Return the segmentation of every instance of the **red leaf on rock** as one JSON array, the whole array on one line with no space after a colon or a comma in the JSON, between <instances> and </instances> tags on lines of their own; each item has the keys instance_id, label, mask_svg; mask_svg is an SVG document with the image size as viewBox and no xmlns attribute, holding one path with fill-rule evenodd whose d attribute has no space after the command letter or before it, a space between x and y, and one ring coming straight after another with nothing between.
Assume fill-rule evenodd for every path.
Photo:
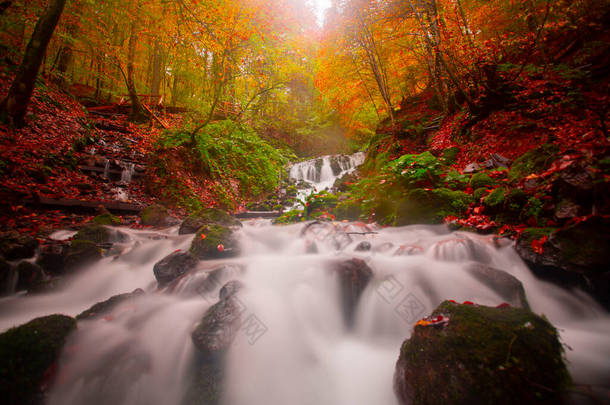
<instances>
[{"instance_id":1,"label":"red leaf on rock","mask_svg":"<svg viewBox=\"0 0 610 405\"><path fill-rule=\"evenodd\" d=\"M548 239L548 236L545 235L539 239L536 239L532 240L531 245L533 250L538 254L542 254L544 250L543 245Z\"/></svg>"}]
</instances>

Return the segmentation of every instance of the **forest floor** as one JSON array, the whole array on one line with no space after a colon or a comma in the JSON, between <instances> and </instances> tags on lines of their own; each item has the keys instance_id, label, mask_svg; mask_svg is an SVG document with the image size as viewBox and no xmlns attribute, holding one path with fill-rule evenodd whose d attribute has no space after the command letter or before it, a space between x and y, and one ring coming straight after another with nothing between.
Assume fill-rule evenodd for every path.
<instances>
[{"instance_id":1,"label":"forest floor","mask_svg":"<svg viewBox=\"0 0 610 405\"><path fill-rule=\"evenodd\" d=\"M117 201L129 206L145 206L155 202L156 198L148 192L145 180L146 166L155 141L162 130L157 126L138 126L127 121L127 116L123 114L111 114L106 117L88 112L85 107L70 95L39 81L32 97L25 127L14 129L0 123L0 231L15 230L35 236L43 236L56 229L78 226L89 221L95 214L95 209L55 209L39 204L40 200L77 200L102 204ZM120 217L125 225L137 226L137 215L126 210ZM7 74L0 76L0 99L6 95L11 81ZM163 120L174 126L179 124L180 117L167 114ZM121 179L124 170L129 168L131 163L133 168L132 179Z\"/></svg>"}]
</instances>

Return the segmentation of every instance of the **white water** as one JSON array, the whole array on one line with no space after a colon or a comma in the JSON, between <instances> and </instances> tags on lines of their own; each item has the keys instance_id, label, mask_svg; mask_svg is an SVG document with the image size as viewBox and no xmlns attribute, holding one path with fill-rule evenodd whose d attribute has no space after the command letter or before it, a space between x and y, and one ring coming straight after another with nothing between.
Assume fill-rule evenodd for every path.
<instances>
[{"instance_id":1,"label":"white water","mask_svg":"<svg viewBox=\"0 0 610 405\"><path fill-rule=\"evenodd\" d=\"M464 269L475 261L504 270L522 281L533 312L546 315L560 330L563 342L570 346L567 356L573 377L579 384L608 385L610 373L610 317L583 293L569 292L534 278L507 242L496 248L491 237L459 232L451 233L441 226L415 226L382 229L359 223L330 223L312 226L301 236L305 224L277 227L264 220L248 221L238 233L243 250L242 257L226 261L202 262L197 270L186 275L172 291L158 291L152 270L154 263L177 249L187 249L192 235L178 236L175 228L162 232L123 230L131 240L113 247L112 255L73 276L63 291L44 295L8 297L0 300L0 331L52 312L75 315L110 296L143 287L147 293L114 309L106 318L79 322L79 329L70 339L61 360L59 377L48 404L180 404L195 349L189 335L200 318L217 299L218 290L227 280L240 279L246 286L238 295L245 308L243 316L251 321L239 331L227 357L224 405L344 405L397 404L392 389L392 377L402 341L410 336L412 325L446 298L496 306L504 300L495 292L472 277ZM353 330L346 329L342 317L338 282L326 268L330 260L361 257L375 272L357 307ZM196 293L210 271L224 264L234 264L212 293ZM371 252L354 252L355 246L365 239L372 244ZM310 244L315 243L320 253L305 254ZM345 232L378 232L365 234L349 234Z\"/></svg>"},{"instance_id":2,"label":"white water","mask_svg":"<svg viewBox=\"0 0 610 405\"><path fill-rule=\"evenodd\" d=\"M331 157L330 155L297 163L289 167L289 176L292 180L304 182L309 186L298 190L297 199L303 200L309 195L314 192L330 189L333 185L336 179L341 177L346 174L352 172L364 162L365 156L364 152L358 152L351 155L341 155L337 156L340 169L340 173L334 174L331 168ZM316 161L322 160L321 168L316 167ZM297 203L293 208L299 208L301 204Z\"/></svg>"}]
</instances>

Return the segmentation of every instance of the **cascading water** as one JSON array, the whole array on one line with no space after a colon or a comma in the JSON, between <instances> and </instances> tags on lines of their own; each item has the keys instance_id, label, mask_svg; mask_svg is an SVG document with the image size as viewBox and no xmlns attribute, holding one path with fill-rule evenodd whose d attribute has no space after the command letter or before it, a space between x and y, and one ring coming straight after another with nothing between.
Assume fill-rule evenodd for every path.
<instances>
[{"instance_id":1,"label":"cascading water","mask_svg":"<svg viewBox=\"0 0 610 405\"><path fill-rule=\"evenodd\" d=\"M303 183L297 195L297 199L302 200L313 192L321 191L332 187L336 179L355 170L360 165L364 162L365 156L365 152L358 152L351 155L330 155L297 163L289 167L289 178L295 181ZM297 203L295 209L301 205Z\"/></svg>"},{"instance_id":2,"label":"cascading water","mask_svg":"<svg viewBox=\"0 0 610 405\"><path fill-rule=\"evenodd\" d=\"M469 269L475 265L503 270L522 281L532 311L546 315L557 327L569 348L566 353L572 375L577 383L607 385L610 372L610 316L586 295L577 291L569 292L534 277L506 241L494 242L493 237L461 232L450 232L443 226L414 226L384 229L360 223L312 223L273 227L268 220L247 221L237 234L243 251L238 258L200 262L197 269L186 274L170 288L158 289L152 270L154 263L177 249L187 250L193 235L178 235L175 227L164 231L120 230L129 236L125 242L114 245L110 256L73 276L62 290L44 295L12 296L0 300L2 330L44 314L59 313L74 315L111 296L141 288L147 292L126 302L99 319L81 321L63 351L57 380L47 403L51 404L180 404L191 376L195 351L190 335L199 319L218 299L218 290L228 280L240 280L245 286L238 294L244 321L225 359L224 393L220 403L228 405L344 405L397 404L392 388L392 377L402 341L410 335L414 322L431 312L443 299L467 300L494 306L513 298L474 277ZM351 328L345 324L338 278L328 267L331 263L356 257L364 260L374 273L354 310ZM214 270L224 266L223 277L206 290L200 288ZM361 242L370 242L370 251L356 251ZM317 253L307 253L315 243Z\"/></svg>"}]
</instances>

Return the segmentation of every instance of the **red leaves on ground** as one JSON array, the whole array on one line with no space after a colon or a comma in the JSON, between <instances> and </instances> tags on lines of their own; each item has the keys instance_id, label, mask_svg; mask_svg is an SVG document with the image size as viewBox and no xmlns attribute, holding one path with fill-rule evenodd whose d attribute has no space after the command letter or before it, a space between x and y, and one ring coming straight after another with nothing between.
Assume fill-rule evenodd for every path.
<instances>
[{"instance_id":1,"label":"red leaves on ground","mask_svg":"<svg viewBox=\"0 0 610 405\"><path fill-rule=\"evenodd\" d=\"M543 246L546 241L547 241L549 236L545 235L540 238L541 239L536 239L532 240L531 245L532 249L538 254L542 254L544 250Z\"/></svg>"}]
</instances>

